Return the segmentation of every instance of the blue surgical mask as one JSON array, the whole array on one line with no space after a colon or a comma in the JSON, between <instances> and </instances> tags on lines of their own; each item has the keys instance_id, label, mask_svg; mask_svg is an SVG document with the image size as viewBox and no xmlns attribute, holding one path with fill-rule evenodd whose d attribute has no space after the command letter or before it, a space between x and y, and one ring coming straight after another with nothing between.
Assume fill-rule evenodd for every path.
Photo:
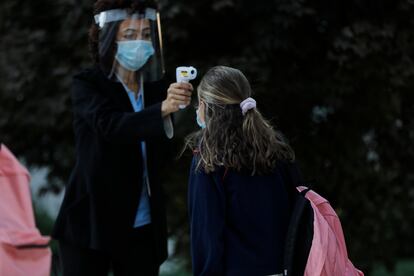
<instances>
[{"instance_id":1,"label":"blue surgical mask","mask_svg":"<svg viewBox=\"0 0 414 276\"><path fill-rule=\"evenodd\" d=\"M127 69L131 71L136 71L143 67L148 60L155 52L151 42L143 40L130 40L126 41L117 41L118 46L116 55L115 57L122 66Z\"/></svg>"},{"instance_id":2,"label":"blue surgical mask","mask_svg":"<svg viewBox=\"0 0 414 276\"><path fill-rule=\"evenodd\" d=\"M202 122L199 115L199 109L197 109L196 112L196 116L197 124L198 124L200 128L204 129L206 126L205 122Z\"/></svg>"}]
</instances>

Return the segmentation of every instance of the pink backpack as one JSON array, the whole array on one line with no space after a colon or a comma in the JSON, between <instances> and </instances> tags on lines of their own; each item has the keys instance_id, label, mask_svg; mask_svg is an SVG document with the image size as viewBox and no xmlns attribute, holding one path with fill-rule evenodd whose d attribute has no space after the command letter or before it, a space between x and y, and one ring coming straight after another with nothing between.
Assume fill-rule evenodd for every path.
<instances>
[{"instance_id":1,"label":"pink backpack","mask_svg":"<svg viewBox=\"0 0 414 276\"><path fill-rule=\"evenodd\" d=\"M285 247L285 257L284 264L285 267L284 276L364 276L363 272L355 268L349 259L344 236L340 221L338 216L327 200L312 190L306 187L297 185L302 182L299 170L294 164L288 164L285 171L289 174L285 177L286 183L286 187L292 203L291 208L291 218L288 230Z\"/></svg>"},{"instance_id":2,"label":"pink backpack","mask_svg":"<svg viewBox=\"0 0 414 276\"><path fill-rule=\"evenodd\" d=\"M305 269L304 276L314 276L318 275L323 276L363 276L364 274L360 270L356 269L348 258L347 250L343 232L339 218L336 213L327 200L312 190L309 190L304 196L309 200L313 210L314 215L313 228L313 239ZM303 191L308 188L302 186L297 189Z\"/></svg>"},{"instance_id":3,"label":"pink backpack","mask_svg":"<svg viewBox=\"0 0 414 276\"><path fill-rule=\"evenodd\" d=\"M44 237L40 234L35 225L34 217L31 199L31 194L29 185L30 177L28 172L5 146L0 144L0 275L9 276L46 276L50 275L51 258L51 252L49 248L49 237Z\"/></svg>"}]
</instances>

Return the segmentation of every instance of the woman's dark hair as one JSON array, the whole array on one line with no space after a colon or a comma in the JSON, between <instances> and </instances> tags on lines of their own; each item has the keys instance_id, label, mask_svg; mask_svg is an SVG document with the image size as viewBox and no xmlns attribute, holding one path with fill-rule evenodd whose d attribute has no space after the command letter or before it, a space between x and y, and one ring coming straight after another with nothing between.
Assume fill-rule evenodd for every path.
<instances>
[{"instance_id":1,"label":"woman's dark hair","mask_svg":"<svg viewBox=\"0 0 414 276\"><path fill-rule=\"evenodd\" d=\"M247 170L253 174L264 174L272 172L279 160L286 160L293 161L295 157L294 152L289 145L285 142L282 134L274 129L271 125L261 114L257 108L249 109L244 116L240 107L240 103L252 95L251 88L249 82L241 71L233 68L222 66L216 66L209 70L202 79L197 89L199 99L205 103L205 117L206 127L187 137L186 146L199 153L198 166L208 173L214 171L219 165L239 171Z\"/></svg>"},{"instance_id":2,"label":"woman's dark hair","mask_svg":"<svg viewBox=\"0 0 414 276\"><path fill-rule=\"evenodd\" d=\"M88 38L89 42L89 48L91 56L95 64L101 63L105 63L112 64L113 52L115 46L115 42L108 43L109 47L105 49L100 49L99 40L100 32L118 32L118 25L113 24L106 28L100 29L94 22L90 25ZM157 3L153 0L97 0L94 5L94 15L98 14L103 11L114 9L127 9L131 12L141 12L147 8L152 8L157 9ZM106 37L116 37L114 35Z\"/></svg>"}]
</instances>

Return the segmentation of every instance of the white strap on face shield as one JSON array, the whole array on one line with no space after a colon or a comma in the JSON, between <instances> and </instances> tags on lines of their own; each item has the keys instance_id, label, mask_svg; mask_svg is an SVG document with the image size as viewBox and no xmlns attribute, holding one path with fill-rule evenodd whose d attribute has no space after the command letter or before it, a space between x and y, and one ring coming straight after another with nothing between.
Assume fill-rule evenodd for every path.
<instances>
[{"instance_id":1,"label":"white strap on face shield","mask_svg":"<svg viewBox=\"0 0 414 276\"><path fill-rule=\"evenodd\" d=\"M155 9L150 8L146 8L145 11L144 17L140 14L136 13L132 14L132 15L128 13L126 9L116 9L104 11L94 16L95 22L102 29L106 22L107 23L117 21L121 21L126 19L129 17L136 18L144 18L155 21L157 17L157 13Z\"/></svg>"},{"instance_id":2,"label":"white strap on face shield","mask_svg":"<svg viewBox=\"0 0 414 276\"><path fill-rule=\"evenodd\" d=\"M155 21L157 20L157 11L154 9L150 8L146 8L145 13L145 18L150 20Z\"/></svg>"}]
</instances>

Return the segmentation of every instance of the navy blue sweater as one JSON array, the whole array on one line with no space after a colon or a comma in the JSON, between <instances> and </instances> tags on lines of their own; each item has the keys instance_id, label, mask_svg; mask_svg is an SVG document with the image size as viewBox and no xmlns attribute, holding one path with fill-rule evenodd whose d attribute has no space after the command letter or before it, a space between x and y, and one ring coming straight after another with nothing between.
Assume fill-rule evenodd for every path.
<instances>
[{"instance_id":1,"label":"navy blue sweater","mask_svg":"<svg viewBox=\"0 0 414 276\"><path fill-rule=\"evenodd\" d=\"M284 242L289 219L288 198L281 172L277 168L272 174L261 176L252 176L247 173L242 173L229 170L223 180L224 168L219 168L213 173L207 174L201 170L196 170L197 157L193 157L189 182L188 198L191 238L191 247L193 271L193 275L198 276L234 275L241 276L258 276L282 273Z\"/></svg>"}]
</instances>

